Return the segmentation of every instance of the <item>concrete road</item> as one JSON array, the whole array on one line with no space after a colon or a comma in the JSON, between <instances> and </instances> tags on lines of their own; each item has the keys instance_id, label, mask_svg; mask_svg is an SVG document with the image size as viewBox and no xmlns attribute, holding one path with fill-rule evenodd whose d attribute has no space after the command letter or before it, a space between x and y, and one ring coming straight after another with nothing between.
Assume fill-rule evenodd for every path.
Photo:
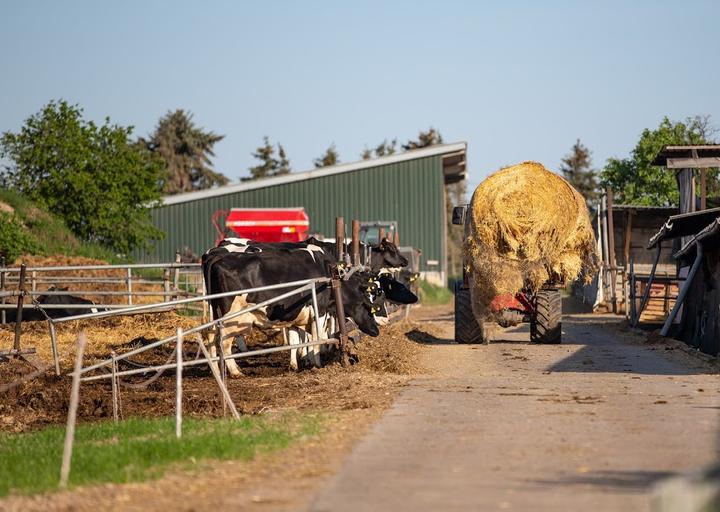
<instances>
[{"instance_id":1,"label":"concrete road","mask_svg":"<svg viewBox=\"0 0 720 512\"><path fill-rule=\"evenodd\" d=\"M564 344L557 346L529 346L527 330L502 331L490 345L464 346L452 343L452 324L449 317L429 319L443 324L445 336L434 340L425 365L438 370L434 375L413 381L366 438L357 445L342 469L317 496L310 509L317 511L529 510L538 511L611 511L648 510L648 488L656 481L674 473L698 467L719 460L720 379L708 365L662 345L640 345L615 327L616 318L571 314L563 319Z\"/></svg>"}]
</instances>

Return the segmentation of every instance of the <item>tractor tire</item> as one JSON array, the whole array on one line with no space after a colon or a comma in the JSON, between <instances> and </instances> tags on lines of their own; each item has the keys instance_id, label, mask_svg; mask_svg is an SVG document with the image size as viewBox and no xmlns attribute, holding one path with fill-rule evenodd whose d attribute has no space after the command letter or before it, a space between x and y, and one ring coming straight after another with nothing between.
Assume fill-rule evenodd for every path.
<instances>
[{"instance_id":1,"label":"tractor tire","mask_svg":"<svg viewBox=\"0 0 720 512\"><path fill-rule=\"evenodd\" d=\"M455 287L455 342L462 344L479 344L485 342L483 329L483 325L478 324L473 313L470 294L470 290L461 288L460 283L457 283Z\"/></svg>"},{"instance_id":2,"label":"tractor tire","mask_svg":"<svg viewBox=\"0 0 720 512\"><path fill-rule=\"evenodd\" d=\"M536 296L536 309L531 318L530 340L532 343L545 344L560 344L562 335L561 330L562 304L560 291L555 289L541 289Z\"/></svg>"}]
</instances>

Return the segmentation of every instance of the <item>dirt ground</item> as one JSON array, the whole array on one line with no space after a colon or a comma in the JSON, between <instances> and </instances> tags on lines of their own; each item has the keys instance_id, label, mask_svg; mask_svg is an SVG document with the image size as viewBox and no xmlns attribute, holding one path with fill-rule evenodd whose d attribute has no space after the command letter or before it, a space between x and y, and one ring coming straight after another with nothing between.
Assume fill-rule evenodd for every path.
<instances>
[{"instance_id":1,"label":"dirt ground","mask_svg":"<svg viewBox=\"0 0 720 512\"><path fill-rule=\"evenodd\" d=\"M230 381L231 394L244 414L287 410L324 411L327 428L320 438L308 439L281 453L260 456L251 462L208 463L194 473L171 473L158 481L126 485L103 485L32 498L14 497L0 501L0 510L205 510L222 506L224 510L578 510L647 510L651 484L676 472L696 468L720 458L720 383L717 366L687 353L677 342L666 342L629 329L611 315L568 314L563 323L564 343L559 346L529 345L526 329L501 329L491 344L464 346L452 343L452 316L450 307L415 308L410 322L387 327L378 339L365 338L357 345L359 363L347 369L336 364L295 373L288 370L286 356L257 360L244 367L245 377ZM68 380L48 377L17 390L13 398L0 396L0 420L5 430L24 430L63 420ZM161 377L146 390L122 390L124 414L169 414L173 398L173 374ZM219 396L206 369L186 379L186 406L191 414L221 414ZM81 409L83 422L108 417L110 386L93 384ZM93 358L108 350L97 344ZM271 341L257 338L258 346Z\"/></svg>"}]
</instances>

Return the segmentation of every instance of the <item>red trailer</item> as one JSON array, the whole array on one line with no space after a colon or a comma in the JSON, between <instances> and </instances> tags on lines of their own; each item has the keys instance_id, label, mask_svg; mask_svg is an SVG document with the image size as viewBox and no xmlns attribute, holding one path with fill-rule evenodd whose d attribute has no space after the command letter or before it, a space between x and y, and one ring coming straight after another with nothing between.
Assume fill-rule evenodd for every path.
<instances>
[{"instance_id":1,"label":"red trailer","mask_svg":"<svg viewBox=\"0 0 720 512\"><path fill-rule=\"evenodd\" d=\"M233 208L229 211L225 210L217 211L213 216L213 222L220 236L218 242L225 236L229 229L233 236L250 239L260 242L298 242L306 239L309 226L309 219L303 208ZM218 220L225 215L224 227L229 228L221 231Z\"/></svg>"}]
</instances>

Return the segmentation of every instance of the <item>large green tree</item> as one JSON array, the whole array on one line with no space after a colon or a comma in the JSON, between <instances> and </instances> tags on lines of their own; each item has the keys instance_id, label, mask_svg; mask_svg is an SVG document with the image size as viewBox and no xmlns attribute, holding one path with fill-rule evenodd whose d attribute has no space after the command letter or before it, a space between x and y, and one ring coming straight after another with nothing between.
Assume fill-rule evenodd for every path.
<instances>
[{"instance_id":1,"label":"large green tree","mask_svg":"<svg viewBox=\"0 0 720 512\"><path fill-rule=\"evenodd\" d=\"M713 132L710 126L708 117L689 118L682 122L674 122L665 117L656 130L645 129L628 159L609 158L600 175L602 184L613 189L617 203L645 205L678 205L678 189L673 171L652 165L654 159L664 145L704 144L708 142Z\"/></svg>"},{"instance_id":2,"label":"large green tree","mask_svg":"<svg viewBox=\"0 0 720 512\"><path fill-rule=\"evenodd\" d=\"M148 151L131 141L132 128L111 124L109 118L101 125L82 119L82 108L62 100L49 102L42 110L27 119L18 133L5 132L0 139L0 156L8 161L0 170L4 186L15 190L44 205L51 211L60 216L75 234L82 239L100 243L120 252L125 253L163 235L151 224L148 207L161 198L162 163Z\"/></svg>"},{"instance_id":3,"label":"large green tree","mask_svg":"<svg viewBox=\"0 0 720 512\"><path fill-rule=\"evenodd\" d=\"M599 195L599 184L596 171L592 169L591 151L578 139L573 146L570 153L563 158L560 167L564 177L576 190L582 194L586 201L588 207L592 207Z\"/></svg>"},{"instance_id":4,"label":"large green tree","mask_svg":"<svg viewBox=\"0 0 720 512\"><path fill-rule=\"evenodd\" d=\"M332 166L340 163L339 155L337 151L336 147L334 143L332 143L321 157L314 159L314 166L317 168Z\"/></svg>"},{"instance_id":5,"label":"large green tree","mask_svg":"<svg viewBox=\"0 0 720 512\"><path fill-rule=\"evenodd\" d=\"M162 158L166 165L166 171L163 180L163 190L166 195L205 189L226 184L230 181L226 176L212 169L211 159L214 155L213 146L225 137L195 126L192 113L180 109L168 113L160 119L153 133L146 139L140 139L141 143Z\"/></svg>"},{"instance_id":6,"label":"large green tree","mask_svg":"<svg viewBox=\"0 0 720 512\"><path fill-rule=\"evenodd\" d=\"M290 163L286 155L284 148L281 144L277 144L277 158L275 153L276 148L270 141L268 136L263 136L263 145L259 147L251 155L259 161L258 165L249 168L250 176L241 178L241 181L250 181L291 173Z\"/></svg>"}]
</instances>

